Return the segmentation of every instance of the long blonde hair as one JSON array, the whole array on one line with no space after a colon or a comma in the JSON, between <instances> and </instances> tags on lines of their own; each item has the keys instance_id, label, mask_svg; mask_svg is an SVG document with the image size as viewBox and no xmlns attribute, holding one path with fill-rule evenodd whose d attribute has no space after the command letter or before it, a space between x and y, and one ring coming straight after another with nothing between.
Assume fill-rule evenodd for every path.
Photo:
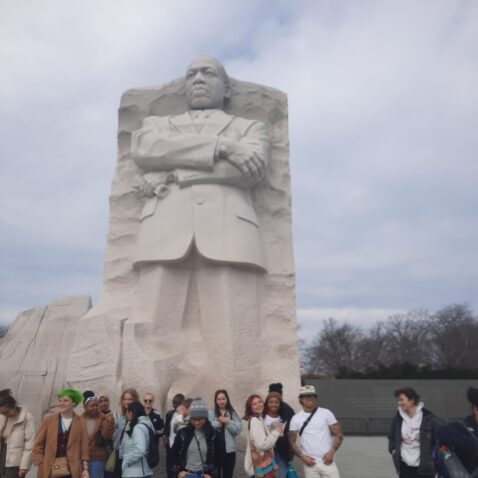
<instances>
[{"instance_id":1,"label":"long blonde hair","mask_svg":"<svg viewBox=\"0 0 478 478\"><path fill-rule=\"evenodd\" d=\"M124 408L122 403L125 395L130 394L133 400L134 401L139 402L139 395L136 389L134 388L128 388L123 390L120 397L120 401L119 403L122 415L125 415L126 413L127 408Z\"/></svg>"}]
</instances>

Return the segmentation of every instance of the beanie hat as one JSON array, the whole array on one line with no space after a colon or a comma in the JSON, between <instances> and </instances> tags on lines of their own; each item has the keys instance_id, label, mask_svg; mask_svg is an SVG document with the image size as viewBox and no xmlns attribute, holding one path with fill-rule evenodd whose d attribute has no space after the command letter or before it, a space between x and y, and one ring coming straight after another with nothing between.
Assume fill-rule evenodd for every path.
<instances>
[{"instance_id":1,"label":"beanie hat","mask_svg":"<svg viewBox=\"0 0 478 478\"><path fill-rule=\"evenodd\" d=\"M270 391L266 398L265 402L267 403L270 398L275 398L282 402L282 395L278 392L274 391Z\"/></svg>"},{"instance_id":2,"label":"beanie hat","mask_svg":"<svg viewBox=\"0 0 478 478\"><path fill-rule=\"evenodd\" d=\"M208 418L208 411L207 407L205 403L202 399L201 397L197 397L195 398L194 398L189 408L189 417L192 418Z\"/></svg>"}]
</instances>

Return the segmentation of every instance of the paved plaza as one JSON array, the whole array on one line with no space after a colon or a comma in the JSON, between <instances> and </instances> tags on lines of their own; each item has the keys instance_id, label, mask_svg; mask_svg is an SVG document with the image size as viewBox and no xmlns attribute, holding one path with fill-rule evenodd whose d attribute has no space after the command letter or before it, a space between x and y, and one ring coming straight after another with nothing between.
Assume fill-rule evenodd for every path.
<instances>
[{"instance_id":1,"label":"paved plaza","mask_svg":"<svg viewBox=\"0 0 478 478\"><path fill-rule=\"evenodd\" d=\"M397 478L398 475L395 473L390 455L388 454L386 437L382 436L375 437L363 436L346 436L342 445L337 455L337 462L341 476L341 478ZM247 478L246 474L243 469L243 454L238 454L236 463L235 478ZM161 446L161 464L155 471L154 478L165 478L166 476L163 469L165 461L164 450ZM296 458L296 464L300 477L303 477L302 466Z\"/></svg>"},{"instance_id":2,"label":"paved plaza","mask_svg":"<svg viewBox=\"0 0 478 478\"><path fill-rule=\"evenodd\" d=\"M393 478L397 477L388 450L388 444L385 436L370 437L368 436L346 436L342 445L337 454L337 462L341 476L341 478Z\"/></svg>"}]
</instances>

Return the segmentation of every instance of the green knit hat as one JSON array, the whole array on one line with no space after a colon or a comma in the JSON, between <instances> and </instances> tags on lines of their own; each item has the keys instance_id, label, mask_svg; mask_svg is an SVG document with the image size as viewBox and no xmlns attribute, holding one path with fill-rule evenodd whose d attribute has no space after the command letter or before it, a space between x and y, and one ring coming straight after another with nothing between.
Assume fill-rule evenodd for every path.
<instances>
[{"instance_id":1,"label":"green knit hat","mask_svg":"<svg viewBox=\"0 0 478 478\"><path fill-rule=\"evenodd\" d=\"M66 396L70 398L75 404L76 405L80 404L83 400L83 396L79 391L72 389L64 389L57 394L58 399Z\"/></svg>"}]
</instances>

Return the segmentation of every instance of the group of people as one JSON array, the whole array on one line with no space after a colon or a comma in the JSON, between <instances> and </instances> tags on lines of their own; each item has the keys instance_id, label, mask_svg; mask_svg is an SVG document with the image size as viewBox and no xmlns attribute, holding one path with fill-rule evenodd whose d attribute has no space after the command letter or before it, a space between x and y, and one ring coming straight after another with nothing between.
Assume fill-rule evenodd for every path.
<instances>
[{"instance_id":1,"label":"group of people","mask_svg":"<svg viewBox=\"0 0 478 478\"><path fill-rule=\"evenodd\" d=\"M202 398L187 398L181 393L172 398L172 409L163 416L154 408L154 394L145 393L142 402L135 388L126 388L121 395L119 412L111 412L109 395L65 389L58 393L58 412L44 418L37 430L33 416L24 408L19 406L9 390L0 390L0 478L23 478L34 463L38 468L38 478L150 478L157 463L161 444L166 447L166 470L168 478L232 478L236 462L236 438L246 426L247 443L244 464L246 475L261 478L291 478L296 476L292 457L297 456L304 465L305 478L340 478L334 455L344 439L341 427L330 410L317 406L317 393L312 385L301 386L299 398L302 409L297 413L282 399L282 384L270 384L266 399L254 393L247 399L243 417L236 411L226 390L216 390L213 408L209 410ZM467 393L473 412L462 421L446 423L427 409L414 389L404 388L395 391L399 409L392 421L389 437L389 448L399 478L456 477L446 464L449 457L454 456L447 464L458 463L470 477L478 476L478 388L470 388ZM84 408L79 416L73 411L81 403Z\"/></svg>"},{"instance_id":2,"label":"group of people","mask_svg":"<svg viewBox=\"0 0 478 478\"><path fill-rule=\"evenodd\" d=\"M119 412L112 411L108 394L95 395L92 391L79 392L72 389L64 389L58 393L58 412L44 418L37 430L32 415L17 404L9 389L0 391L0 429L2 437L0 459L0 478L23 478L33 464L38 466L38 478L147 478L152 476L154 465L150 458L162 444L166 449L166 470L168 478L232 478L236 463L236 438L247 425L247 446L243 468L248 476L287 478L295 475L293 456L297 455L305 463L306 478L325 477L340 477L333 457L343 438L339 425L331 411L317 407L317 395L314 386L301 387L299 399L303 408L298 414L282 399L282 384L270 384L266 399L256 394L250 396L245 403L245 411L242 418L233 406L227 390L216 390L213 408L209 409L202 398L187 398L181 393L172 398L172 409L166 413L164 419L154 407L154 394L146 393L141 401L138 392L133 388L127 388L121 394ZM79 404L83 404L83 413L79 416L73 411Z\"/></svg>"}]
</instances>

